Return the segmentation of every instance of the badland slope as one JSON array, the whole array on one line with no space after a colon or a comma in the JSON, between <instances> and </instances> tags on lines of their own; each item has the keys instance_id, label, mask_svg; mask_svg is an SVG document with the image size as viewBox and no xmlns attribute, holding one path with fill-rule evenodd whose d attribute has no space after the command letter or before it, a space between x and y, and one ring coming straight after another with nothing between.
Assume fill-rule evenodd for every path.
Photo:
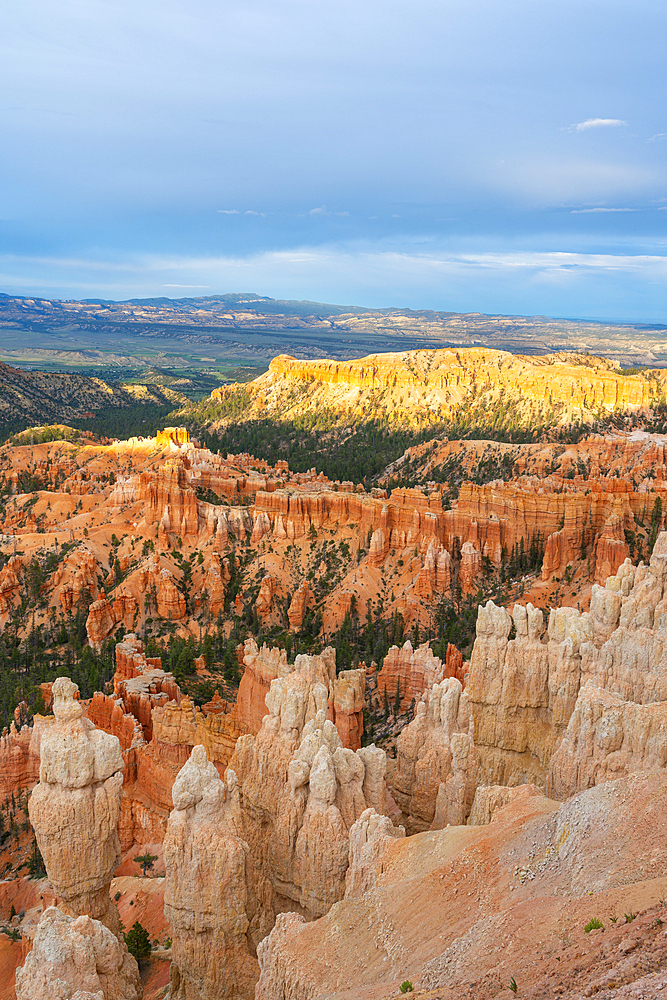
<instances>
[{"instance_id":1,"label":"badland slope","mask_svg":"<svg viewBox=\"0 0 667 1000\"><path fill-rule=\"evenodd\" d=\"M169 388L154 386L122 386L105 382L99 379L76 374L28 372L0 362L0 429L21 429L27 426L55 422L66 423L108 408L123 408L135 405L173 405L185 401L183 397Z\"/></svg>"}]
</instances>

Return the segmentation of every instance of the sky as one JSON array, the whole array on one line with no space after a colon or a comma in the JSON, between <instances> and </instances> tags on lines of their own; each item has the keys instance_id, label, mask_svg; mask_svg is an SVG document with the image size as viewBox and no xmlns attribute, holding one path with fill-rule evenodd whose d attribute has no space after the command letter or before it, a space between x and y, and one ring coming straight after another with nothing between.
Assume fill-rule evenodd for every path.
<instances>
[{"instance_id":1,"label":"sky","mask_svg":"<svg viewBox=\"0 0 667 1000\"><path fill-rule=\"evenodd\" d=\"M658 0L158 0L5 0L0 9L0 292L58 298L175 297L240 292L338 303L667 323L667 116L665 51L667 4Z\"/></svg>"}]
</instances>

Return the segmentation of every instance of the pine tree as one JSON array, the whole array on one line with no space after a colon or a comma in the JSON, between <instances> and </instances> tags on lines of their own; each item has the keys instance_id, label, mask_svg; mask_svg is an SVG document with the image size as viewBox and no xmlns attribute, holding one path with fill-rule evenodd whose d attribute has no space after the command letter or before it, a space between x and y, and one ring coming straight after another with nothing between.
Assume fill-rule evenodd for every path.
<instances>
[{"instance_id":1,"label":"pine tree","mask_svg":"<svg viewBox=\"0 0 667 1000\"><path fill-rule=\"evenodd\" d=\"M125 939L128 950L139 963L150 958L151 952L151 947L148 932L137 920L130 930L125 936Z\"/></svg>"},{"instance_id":2,"label":"pine tree","mask_svg":"<svg viewBox=\"0 0 667 1000\"><path fill-rule=\"evenodd\" d=\"M154 864L158 857L147 852L145 854L133 857L133 861L141 866L143 875L146 878L147 871L151 871L154 867Z\"/></svg>"}]
</instances>

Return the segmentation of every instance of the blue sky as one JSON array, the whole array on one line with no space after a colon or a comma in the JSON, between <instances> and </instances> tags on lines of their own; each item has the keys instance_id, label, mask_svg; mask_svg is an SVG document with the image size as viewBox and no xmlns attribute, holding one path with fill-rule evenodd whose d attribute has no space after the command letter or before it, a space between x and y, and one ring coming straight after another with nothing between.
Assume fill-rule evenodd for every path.
<instances>
[{"instance_id":1,"label":"blue sky","mask_svg":"<svg viewBox=\"0 0 667 1000\"><path fill-rule=\"evenodd\" d=\"M354 0L5 0L0 13L0 291L61 297L181 296L238 291L361 305L667 321L667 114L665 58L667 7L663 2L596 0Z\"/></svg>"}]
</instances>

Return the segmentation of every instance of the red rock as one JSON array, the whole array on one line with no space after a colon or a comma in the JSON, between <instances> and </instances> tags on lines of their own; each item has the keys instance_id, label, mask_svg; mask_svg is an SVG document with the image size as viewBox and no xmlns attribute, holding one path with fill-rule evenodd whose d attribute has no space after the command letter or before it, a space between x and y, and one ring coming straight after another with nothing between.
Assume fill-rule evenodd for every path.
<instances>
[{"instance_id":1,"label":"red rock","mask_svg":"<svg viewBox=\"0 0 667 1000\"><path fill-rule=\"evenodd\" d=\"M454 677L460 681L464 690L467 678L467 671L464 671L463 659L463 655L454 644L448 643L446 654L446 659L444 675L445 678Z\"/></svg>"},{"instance_id":2,"label":"red rock","mask_svg":"<svg viewBox=\"0 0 667 1000\"><path fill-rule=\"evenodd\" d=\"M414 701L419 700L424 691L430 689L432 685L440 682L445 674L445 669L441 660L434 656L429 643L423 643L415 651L409 639L402 647L392 646L386 655L382 667L377 676L377 687L378 695L383 703L385 688L390 708L394 705L397 688L399 689L401 712L406 711Z\"/></svg>"},{"instance_id":3,"label":"red rock","mask_svg":"<svg viewBox=\"0 0 667 1000\"><path fill-rule=\"evenodd\" d=\"M595 568L595 582L603 586L606 582L607 578L616 574L618 569L630 554L628 546L625 541L623 526L623 521L617 514L612 514L607 520L603 531L596 542L595 553L596 557Z\"/></svg>"},{"instance_id":4,"label":"red rock","mask_svg":"<svg viewBox=\"0 0 667 1000\"><path fill-rule=\"evenodd\" d=\"M307 581L304 580L294 595L290 604L288 611L288 616L290 627L296 631L301 629L311 598L310 590Z\"/></svg>"},{"instance_id":5,"label":"red rock","mask_svg":"<svg viewBox=\"0 0 667 1000\"><path fill-rule=\"evenodd\" d=\"M236 707L238 720L254 735L259 732L264 717L268 712L265 699L270 689L271 681L289 670L287 663L287 655L285 649L271 648L265 645L259 650L253 638L245 642L243 659L244 671L239 687Z\"/></svg>"},{"instance_id":6,"label":"red rock","mask_svg":"<svg viewBox=\"0 0 667 1000\"><path fill-rule=\"evenodd\" d=\"M111 603L103 596L101 599L91 604L86 622L86 629L90 645L99 651L104 640L117 624Z\"/></svg>"},{"instance_id":7,"label":"red rock","mask_svg":"<svg viewBox=\"0 0 667 1000\"><path fill-rule=\"evenodd\" d=\"M273 600L276 590L276 581L271 575L267 574L262 580L256 603L255 608L259 617L263 618L270 614Z\"/></svg>"}]
</instances>

